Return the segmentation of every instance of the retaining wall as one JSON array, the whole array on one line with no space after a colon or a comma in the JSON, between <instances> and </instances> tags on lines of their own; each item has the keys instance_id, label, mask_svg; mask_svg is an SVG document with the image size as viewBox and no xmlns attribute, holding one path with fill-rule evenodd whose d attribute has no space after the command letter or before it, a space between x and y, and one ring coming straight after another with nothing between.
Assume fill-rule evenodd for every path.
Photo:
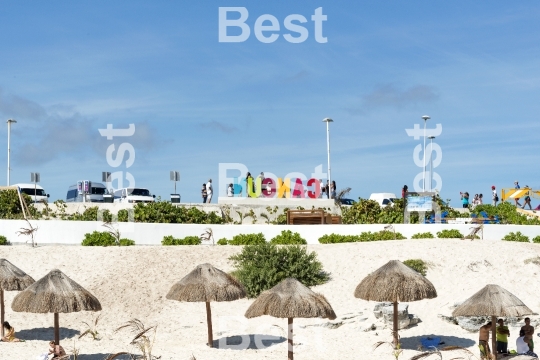
<instances>
[{"instance_id":1,"label":"retaining wall","mask_svg":"<svg viewBox=\"0 0 540 360\"><path fill-rule=\"evenodd\" d=\"M334 233L346 235L353 235L368 231L373 232L383 230L385 225L381 224L365 225L215 225L181 224L131 223L117 223L122 237L134 240L137 245L160 245L163 237L169 235L179 238L187 236L199 236L208 228L212 229L216 243L221 238L231 239L234 235L241 234L262 232L268 240L277 235L283 230L290 230L297 232L311 244L318 244L318 240L322 235ZM78 221L44 220L31 220L32 227L39 227L36 233L35 240L39 245L54 244L68 244L77 245L81 244L85 233L96 231L106 231L101 222ZM443 229L458 229L464 236L470 232L471 225L449 224L394 224L395 229L409 239L414 234L422 232L430 232L434 235ZM484 225L484 240L494 241L501 240L507 233L519 231L531 238L540 235L540 226L524 225ZM6 236L11 243L23 243L30 238L26 236L18 236L16 232L23 228L27 228L28 224L22 220L0 220L0 235Z\"/></svg>"}]
</instances>

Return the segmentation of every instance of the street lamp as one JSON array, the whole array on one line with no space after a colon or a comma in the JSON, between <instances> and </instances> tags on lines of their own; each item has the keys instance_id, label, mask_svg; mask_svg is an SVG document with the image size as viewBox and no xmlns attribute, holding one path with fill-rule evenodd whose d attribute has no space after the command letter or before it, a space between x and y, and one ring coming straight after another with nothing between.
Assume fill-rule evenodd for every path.
<instances>
[{"instance_id":1,"label":"street lamp","mask_svg":"<svg viewBox=\"0 0 540 360\"><path fill-rule=\"evenodd\" d=\"M326 118L321 121L326 122L327 134L327 148L328 168L328 180L329 186L328 191L330 192L331 182L331 175L330 156L330 142L329 127L329 123L334 121L330 118ZM330 193L328 193L327 195L329 200L330 198Z\"/></svg>"},{"instance_id":2,"label":"street lamp","mask_svg":"<svg viewBox=\"0 0 540 360\"><path fill-rule=\"evenodd\" d=\"M433 139L435 139L435 136L431 136L427 137L430 139L430 192L434 191L433 190L432 184L433 176L433 171L432 173L433 165L433 159L432 154L433 144Z\"/></svg>"},{"instance_id":3,"label":"street lamp","mask_svg":"<svg viewBox=\"0 0 540 360\"><path fill-rule=\"evenodd\" d=\"M13 123L17 123L17 121L13 119L9 119L7 120L8 128L8 145L7 164L7 186L10 186L10 142L11 124Z\"/></svg>"},{"instance_id":4,"label":"street lamp","mask_svg":"<svg viewBox=\"0 0 540 360\"><path fill-rule=\"evenodd\" d=\"M425 181L426 163L426 156L425 152L426 146L426 124L428 119L429 121L430 117L431 116L425 115L421 117L424 121L424 160L423 179L423 192L425 192Z\"/></svg>"}]
</instances>

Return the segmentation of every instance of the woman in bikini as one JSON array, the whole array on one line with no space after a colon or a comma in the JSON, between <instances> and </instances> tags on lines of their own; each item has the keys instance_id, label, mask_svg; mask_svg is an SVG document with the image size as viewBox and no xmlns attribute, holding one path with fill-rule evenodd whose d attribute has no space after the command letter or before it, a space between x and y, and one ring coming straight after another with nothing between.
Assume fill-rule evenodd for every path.
<instances>
[{"instance_id":1,"label":"woman in bikini","mask_svg":"<svg viewBox=\"0 0 540 360\"><path fill-rule=\"evenodd\" d=\"M15 329L6 321L4 321L3 326L6 331L7 331L4 337L3 337L0 339L4 342L24 342L24 340L19 339L15 337Z\"/></svg>"}]
</instances>

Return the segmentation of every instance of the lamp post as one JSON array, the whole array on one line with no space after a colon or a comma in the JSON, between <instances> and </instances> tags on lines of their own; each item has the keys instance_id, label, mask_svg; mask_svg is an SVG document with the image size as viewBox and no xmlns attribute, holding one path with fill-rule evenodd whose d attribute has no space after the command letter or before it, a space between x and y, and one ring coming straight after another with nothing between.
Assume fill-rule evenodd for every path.
<instances>
[{"instance_id":1,"label":"lamp post","mask_svg":"<svg viewBox=\"0 0 540 360\"><path fill-rule=\"evenodd\" d=\"M426 164L426 156L425 152L426 146L426 124L428 119L429 121L430 117L431 116L425 115L421 117L424 121L424 149L424 159L423 178L423 192L425 192L425 186L426 178L425 180Z\"/></svg>"},{"instance_id":2,"label":"lamp post","mask_svg":"<svg viewBox=\"0 0 540 360\"><path fill-rule=\"evenodd\" d=\"M12 123L16 123L17 121L12 119L8 119L7 121L8 127L8 145L7 164L7 186L10 186L10 141L11 125Z\"/></svg>"},{"instance_id":3,"label":"lamp post","mask_svg":"<svg viewBox=\"0 0 540 360\"><path fill-rule=\"evenodd\" d=\"M432 184L433 176L432 170L433 168L433 159L431 153L432 155L432 149L433 139L435 139L435 136L431 136L427 137L430 139L430 192L434 191L433 190Z\"/></svg>"},{"instance_id":4,"label":"lamp post","mask_svg":"<svg viewBox=\"0 0 540 360\"><path fill-rule=\"evenodd\" d=\"M328 190L330 193L331 181L331 175L330 156L330 140L329 127L329 123L334 121L330 118L326 118L322 120L324 121L322 122L326 122L327 134L327 149L328 169L328 180L329 186ZM330 194L327 194L327 195L330 200Z\"/></svg>"}]
</instances>

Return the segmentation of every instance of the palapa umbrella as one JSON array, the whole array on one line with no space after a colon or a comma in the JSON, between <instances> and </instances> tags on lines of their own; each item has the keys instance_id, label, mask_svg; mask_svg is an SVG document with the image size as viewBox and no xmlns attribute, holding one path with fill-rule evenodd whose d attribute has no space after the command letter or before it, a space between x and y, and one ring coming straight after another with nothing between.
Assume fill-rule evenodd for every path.
<instances>
[{"instance_id":1,"label":"palapa umbrella","mask_svg":"<svg viewBox=\"0 0 540 360\"><path fill-rule=\"evenodd\" d=\"M393 340L394 344L398 344L398 303L417 301L424 299L429 299L437 297L437 293L435 288L431 282L419 273L397 260L392 260L377 270L365 277L355 289L354 296L363 300L393 303Z\"/></svg>"},{"instance_id":2,"label":"palapa umbrella","mask_svg":"<svg viewBox=\"0 0 540 360\"><path fill-rule=\"evenodd\" d=\"M492 351L495 357L497 356L496 337L496 317L516 317L533 314L533 311L528 308L523 302L514 295L498 285L489 284L483 288L456 308L452 313L453 317L462 316L492 316Z\"/></svg>"},{"instance_id":3,"label":"palapa umbrella","mask_svg":"<svg viewBox=\"0 0 540 360\"><path fill-rule=\"evenodd\" d=\"M34 279L5 259L0 259L0 317L1 337L5 336L3 324L4 322L4 291L19 291L23 290L36 281Z\"/></svg>"},{"instance_id":4,"label":"palapa umbrella","mask_svg":"<svg viewBox=\"0 0 540 360\"><path fill-rule=\"evenodd\" d=\"M17 312L46 313L54 313L55 340L55 344L59 346L59 313L67 313L83 311L98 311L102 310L101 304L97 298L58 269L54 269L38 281L28 287L14 298L12 305L12 309Z\"/></svg>"},{"instance_id":5,"label":"palapa umbrella","mask_svg":"<svg viewBox=\"0 0 540 360\"><path fill-rule=\"evenodd\" d=\"M288 318L288 359L293 360L293 318L314 318L318 317L332 320L336 318L336 314L324 296L314 292L294 278L287 278L272 288L261 293L247 310L245 316L251 318L264 315L268 315L279 318Z\"/></svg>"},{"instance_id":6,"label":"palapa umbrella","mask_svg":"<svg viewBox=\"0 0 540 360\"><path fill-rule=\"evenodd\" d=\"M206 302L208 333L208 346L213 347L213 341L212 322L210 302L234 301L246 297L244 286L231 276L221 270L216 268L210 264L201 264L183 278L178 282L174 284L166 296L166 299L189 302Z\"/></svg>"}]
</instances>

